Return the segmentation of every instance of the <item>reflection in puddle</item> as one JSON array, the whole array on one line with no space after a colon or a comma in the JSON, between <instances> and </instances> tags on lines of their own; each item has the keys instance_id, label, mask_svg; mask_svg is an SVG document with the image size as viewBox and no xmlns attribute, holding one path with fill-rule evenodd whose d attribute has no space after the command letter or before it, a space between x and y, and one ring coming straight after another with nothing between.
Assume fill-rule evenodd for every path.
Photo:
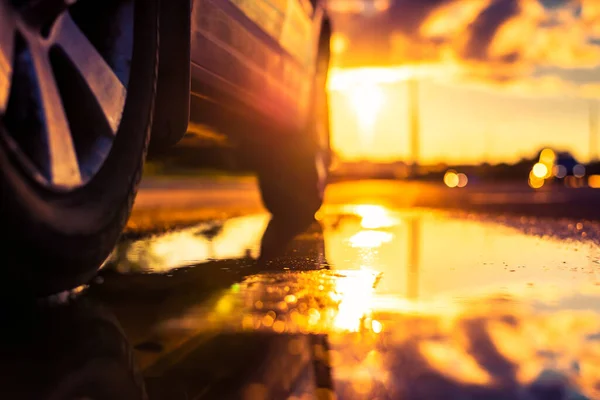
<instances>
[{"instance_id":1,"label":"reflection in puddle","mask_svg":"<svg viewBox=\"0 0 600 400\"><path fill-rule=\"evenodd\" d=\"M159 337L178 331L180 345L186 339L209 333L327 334L330 346L326 357L332 369L338 398L465 398L576 399L579 391L592 398L600 397L600 317L600 290L597 267L598 246L575 240L569 241L526 235L511 221L503 225L473 219L455 219L441 213L417 211L395 212L375 204L324 208L319 217L322 233L300 235L294 242L290 252L266 272L254 271L211 298L161 322ZM261 248L261 238L268 223L267 215L254 215L201 226L123 245L114 255L113 266L123 272L167 272L182 267L207 265L212 260L257 259ZM325 261L306 256L306 251L324 244ZM561 222L544 222L546 231L559 230Z\"/></svg>"},{"instance_id":2,"label":"reflection in puddle","mask_svg":"<svg viewBox=\"0 0 600 400\"><path fill-rule=\"evenodd\" d=\"M523 234L518 228L471 219L455 219L436 212L393 212L373 204L324 209L319 217L322 233L299 235L289 256L278 260L273 269L288 271L327 268L333 271L371 271L382 276L372 301L390 311L409 300L414 308L426 304L491 295L518 296L541 308L553 307L561 302L599 310L591 299L598 293L597 246L574 240L570 242ZM259 257L262 236L269 222L268 214L243 217L207 224L121 245L113 254L112 267L123 273L147 272L164 273L188 266L199 266L214 260L255 259ZM324 245L324 260L304 258L299 253L305 247L318 247L321 241ZM271 232L270 236L277 237L277 232Z\"/></svg>"},{"instance_id":3,"label":"reflection in puddle","mask_svg":"<svg viewBox=\"0 0 600 400\"><path fill-rule=\"evenodd\" d=\"M589 243L574 241L554 240L548 237L525 235L519 228L472 219L449 218L446 214L431 212L415 212L389 213L395 224L383 224L379 229L365 228L365 224L372 226L371 214L362 214L364 207L344 207L341 211L324 209L321 219L323 227L326 257L332 268L346 270L368 268L384 274L376 294L415 300L422 302L451 298L455 299L496 294L524 296L532 300L557 300L556 295L579 294L586 290L596 292L598 247ZM553 227L549 225L544 229L552 231Z\"/></svg>"},{"instance_id":4,"label":"reflection in puddle","mask_svg":"<svg viewBox=\"0 0 600 400\"><path fill-rule=\"evenodd\" d=\"M489 299L481 305L464 306L456 313L433 315L373 314L384 325L384 332L358 345L354 336L335 333L329 336L332 349L336 352L336 363L341 367L333 369L336 387L342 398L380 397L385 395L389 398L443 398L562 399L581 398L577 391L582 391L591 398L598 398L598 345L587 340L585 336L600 329L597 316L578 312L559 315L538 315L527 311L514 304ZM376 375L369 370L374 358L386 374ZM362 376L366 387L355 388L356 376ZM386 380L380 382L382 376L388 376Z\"/></svg>"},{"instance_id":5,"label":"reflection in puddle","mask_svg":"<svg viewBox=\"0 0 600 400\"><path fill-rule=\"evenodd\" d=\"M202 224L192 228L185 229L130 243L123 243L116 249L111 262L112 266L122 273L148 272L155 273L164 273L178 268L196 265L212 260L235 259L246 257L256 258L258 254L260 239L269 221L269 215L265 214L232 219L219 222Z\"/></svg>"},{"instance_id":6,"label":"reflection in puddle","mask_svg":"<svg viewBox=\"0 0 600 400\"><path fill-rule=\"evenodd\" d=\"M168 321L167 329L193 330L197 333L209 331L227 332L246 331L261 331L292 334L299 333L326 333L337 330L355 332L371 328L371 300L378 275L371 271L314 271L258 274L247 277L241 283L237 283L213 301L189 309L183 318Z\"/></svg>"}]
</instances>

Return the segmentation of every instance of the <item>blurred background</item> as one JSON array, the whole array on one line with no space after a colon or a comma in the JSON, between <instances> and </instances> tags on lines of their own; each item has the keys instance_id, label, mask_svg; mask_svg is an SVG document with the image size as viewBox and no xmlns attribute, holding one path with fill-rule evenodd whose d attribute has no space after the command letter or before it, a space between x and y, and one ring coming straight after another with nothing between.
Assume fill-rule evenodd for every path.
<instances>
[{"instance_id":1,"label":"blurred background","mask_svg":"<svg viewBox=\"0 0 600 400\"><path fill-rule=\"evenodd\" d=\"M464 173L474 180L524 180L536 188L554 180L562 180L567 186L598 185L598 129L598 104L596 99L600 89L600 3L593 1L546 0L542 1L493 0L443 0L421 1L395 0L330 0L329 5L337 31L331 44L335 57L329 85L332 97L333 142L340 159L339 169L350 174L375 168L399 177L446 178L446 183L452 186L467 184L463 176L459 179L449 168Z\"/></svg>"}]
</instances>

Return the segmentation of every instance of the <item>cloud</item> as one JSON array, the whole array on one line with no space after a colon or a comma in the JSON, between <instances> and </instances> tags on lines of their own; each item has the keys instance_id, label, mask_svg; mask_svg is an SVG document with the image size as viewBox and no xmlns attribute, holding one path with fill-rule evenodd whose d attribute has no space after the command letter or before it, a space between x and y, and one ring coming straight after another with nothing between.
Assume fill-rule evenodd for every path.
<instances>
[{"instance_id":1,"label":"cloud","mask_svg":"<svg viewBox=\"0 0 600 400\"><path fill-rule=\"evenodd\" d=\"M486 82L496 86L507 87L511 85L523 86L528 79L532 86L561 90L578 91L577 85L560 76L560 69L592 69L600 66L600 0L395 0L389 4L389 10L364 17L354 14L334 14L334 23L341 33L347 37L349 45L337 59L340 65L352 66L365 65L376 65L437 64L451 65L453 70L460 70L459 79ZM536 76L536 71L541 68L555 68L558 72L550 76ZM597 89L588 87L593 83L587 83L584 93L598 93Z\"/></svg>"},{"instance_id":2,"label":"cloud","mask_svg":"<svg viewBox=\"0 0 600 400\"><path fill-rule=\"evenodd\" d=\"M432 11L421 23L419 32L422 37L433 39L438 38L445 40L461 34L466 31L476 18L486 9L490 6L492 0L465 0L461 2L454 1L443 4Z\"/></svg>"},{"instance_id":3,"label":"cloud","mask_svg":"<svg viewBox=\"0 0 600 400\"><path fill-rule=\"evenodd\" d=\"M398 60L403 58L407 61L423 61L438 58L442 52L454 51L465 59L485 59L488 46L500 26L518 12L518 0L397 0L391 3L388 11L366 16L361 16L354 13L343 13L334 15L334 23L341 32L349 36L354 48L345 55L349 63L362 63L361 56L369 50L373 53L371 57L378 58L381 63L389 59ZM388 50L376 54L377 50Z\"/></svg>"},{"instance_id":4,"label":"cloud","mask_svg":"<svg viewBox=\"0 0 600 400\"><path fill-rule=\"evenodd\" d=\"M496 60L511 54L516 54L519 61L538 66L551 66L567 68L584 67L592 68L600 65L600 47L592 42L595 23L585 20L579 16L575 8L568 5L560 9L548 11L541 4L531 1L521 1L520 12L512 18L505 21L498 29L493 39L489 44L487 53L489 58Z\"/></svg>"}]
</instances>

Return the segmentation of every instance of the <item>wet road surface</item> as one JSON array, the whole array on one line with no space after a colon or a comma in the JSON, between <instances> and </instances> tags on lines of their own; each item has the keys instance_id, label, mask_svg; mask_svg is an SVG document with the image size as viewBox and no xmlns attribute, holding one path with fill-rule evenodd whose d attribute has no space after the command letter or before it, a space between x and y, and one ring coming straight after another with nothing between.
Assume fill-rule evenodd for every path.
<instances>
[{"instance_id":1,"label":"wet road surface","mask_svg":"<svg viewBox=\"0 0 600 400\"><path fill-rule=\"evenodd\" d=\"M349 202L376 203L395 209L417 207L438 208L485 213L502 213L557 218L586 219L600 221L600 189L584 188L567 188L558 184L548 185L538 190L531 189L525 181L498 183L473 183L464 188L449 188L439 182L373 180L356 182L339 182L329 186L326 195L326 202L331 205L342 205ZM225 177L219 180L212 178L149 179L144 181L137 199L133 217L130 221L130 229L140 231L156 228L164 220L170 228L194 220L217 219L229 216L260 212L262 210L260 197L254 177Z\"/></svg>"},{"instance_id":2,"label":"wet road surface","mask_svg":"<svg viewBox=\"0 0 600 400\"><path fill-rule=\"evenodd\" d=\"M551 220L394 206L396 193L383 183L378 192L366 191L356 184L352 196L330 200L317 215L317 221L276 221L263 212L241 206L235 216L229 215L161 234L126 236L94 284L70 304L37 308L22 322L5 324L9 349L3 352L4 398L85 398L84 393L101 393L94 398L204 399L238 398L249 399L565 399L600 398L600 224L579 220Z\"/></svg>"}]
</instances>

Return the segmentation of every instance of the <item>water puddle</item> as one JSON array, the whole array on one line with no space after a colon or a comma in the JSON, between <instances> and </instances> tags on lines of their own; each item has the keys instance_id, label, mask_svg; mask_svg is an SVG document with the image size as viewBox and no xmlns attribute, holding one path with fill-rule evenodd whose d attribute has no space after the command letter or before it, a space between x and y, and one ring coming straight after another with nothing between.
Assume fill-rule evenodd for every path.
<instances>
[{"instance_id":1,"label":"water puddle","mask_svg":"<svg viewBox=\"0 0 600 400\"><path fill-rule=\"evenodd\" d=\"M324 352L332 372L336 395L341 398L523 398L596 398L600 396L600 284L598 262L600 251L593 241L583 240L577 223L510 220L501 223L477 218L455 218L443 213L428 211L394 211L378 205L349 205L322 209L318 224L289 243L275 240L267 215L254 215L217 222L121 245L113 257L110 267L129 275L157 274L176 275L181 271L206 269L220 262L219 269L243 269L224 289L213 292L207 299L180 307L178 313L161 319L152 332L168 354L201 336L259 333L282 335L326 335L329 348ZM267 265L254 263L270 244L283 248ZM586 227L591 237L597 237L593 227Z\"/></svg>"}]
</instances>

